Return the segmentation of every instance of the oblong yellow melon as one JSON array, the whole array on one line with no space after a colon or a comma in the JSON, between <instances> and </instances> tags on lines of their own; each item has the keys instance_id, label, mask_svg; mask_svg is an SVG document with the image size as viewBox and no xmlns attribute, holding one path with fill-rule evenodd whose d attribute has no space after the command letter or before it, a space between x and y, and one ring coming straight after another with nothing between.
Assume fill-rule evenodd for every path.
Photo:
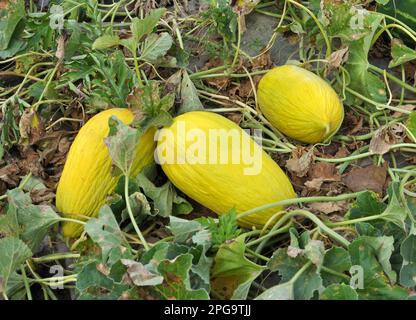
<instances>
[{"instance_id":1,"label":"oblong yellow melon","mask_svg":"<svg viewBox=\"0 0 416 320\"><path fill-rule=\"evenodd\" d=\"M56 199L56 205L58 210L70 218L82 220L79 215L94 217L98 214L99 209L104 205L107 196L113 193L119 178L111 175L112 161L104 141L109 132L108 120L111 116L115 116L125 124L129 124L134 120L134 115L130 110L121 108L113 108L99 113L90 119L80 130L70 148L62 174L57 188ZM131 173L133 177L137 175L144 167L152 162L155 147L154 136L155 130L149 129L141 138L137 146L136 156L133 162ZM82 225L74 222L63 222L63 234L67 237L78 237L83 230Z\"/></svg>"},{"instance_id":2,"label":"oblong yellow melon","mask_svg":"<svg viewBox=\"0 0 416 320\"><path fill-rule=\"evenodd\" d=\"M270 70L259 82L257 94L259 107L261 111L269 122L281 132L289 137L305 143L314 143L323 142L337 132L341 125L344 117L344 111L343 106L337 94L330 85L321 78L308 70L292 65L284 65Z\"/></svg>"},{"instance_id":3,"label":"oblong yellow melon","mask_svg":"<svg viewBox=\"0 0 416 320\"><path fill-rule=\"evenodd\" d=\"M289 180L283 171L257 143L235 123L220 115L202 111L193 111L181 115L175 118L172 124L158 133L157 159L166 175L175 186L191 198L220 215L226 213L234 207L238 213L269 203L295 197L296 195ZM272 209L258 212L242 218L238 222L245 227L255 226L262 227L272 215L283 208L277 207ZM242 157L250 153L244 151L250 150L251 156ZM202 155L202 150L206 150L206 154ZM241 143L234 143L238 138Z\"/></svg>"}]
</instances>

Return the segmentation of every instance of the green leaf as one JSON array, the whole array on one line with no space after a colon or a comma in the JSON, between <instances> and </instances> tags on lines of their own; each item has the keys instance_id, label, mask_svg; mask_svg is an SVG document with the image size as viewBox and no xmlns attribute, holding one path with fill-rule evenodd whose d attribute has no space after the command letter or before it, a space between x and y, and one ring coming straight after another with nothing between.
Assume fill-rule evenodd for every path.
<instances>
[{"instance_id":1,"label":"green leaf","mask_svg":"<svg viewBox=\"0 0 416 320\"><path fill-rule=\"evenodd\" d=\"M348 250L350 254L352 265L362 268L363 284L363 288L355 288L360 299L403 299L407 297L407 292L402 288L395 286L390 283L389 278L393 281L395 280L395 275L391 268L389 260L393 249L393 241L392 237L371 237L361 236L350 244Z\"/></svg>"},{"instance_id":2,"label":"green leaf","mask_svg":"<svg viewBox=\"0 0 416 320\"><path fill-rule=\"evenodd\" d=\"M396 66L402 65L408 62L416 59L416 52L415 50L408 47L399 41L392 41L392 47L391 52L392 58L393 58L388 67L391 68L398 67Z\"/></svg>"},{"instance_id":3,"label":"green leaf","mask_svg":"<svg viewBox=\"0 0 416 320\"><path fill-rule=\"evenodd\" d=\"M92 49L94 50L101 49L106 49L111 47L116 46L120 44L120 38L116 35L104 35L96 39L92 45Z\"/></svg>"},{"instance_id":4,"label":"green leaf","mask_svg":"<svg viewBox=\"0 0 416 320\"><path fill-rule=\"evenodd\" d=\"M26 14L25 9L25 1L21 0L10 0L5 3L6 8L0 10L0 50L4 50L7 49L12 38L14 32L19 22L24 18Z\"/></svg>"},{"instance_id":5,"label":"green leaf","mask_svg":"<svg viewBox=\"0 0 416 320\"><path fill-rule=\"evenodd\" d=\"M344 274L350 270L351 266L351 260L349 255L347 251L340 247L331 247L326 253L324 259L323 265L324 267L341 274ZM346 279L342 277L325 271L326 270L321 270L321 274L323 279L323 285L327 286L334 283L346 282Z\"/></svg>"},{"instance_id":6,"label":"green leaf","mask_svg":"<svg viewBox=\"0 0 416 320\"><path fill-rule=\"evenodd\" d=\"M162 185L163 186L158 187L150 180L149 176L153 168L149 167L144 169L137 177L136 180L139 186L143 191L143 193L153 201L153 205L154 215L158 215L164 217L168 217L172 215L182 214L186 214L190 213L193 209L192 205L187 201L183 198L177 195L176 191L172 184L169 181Z\"/></svg>"},{"instance_id":7,"label":"green leaf","mask_svg":"<svg viewBox=\"0 0 416 320\"><path fill-rule=\"evenodd\" d=\"M7 211L7 216L15 215L17 222L20 227L19 237L26 243L33 252L37 250L47 233L50 227L60 221L60 216L56 213L55 213L51 207L44 205L32 205L30 196L19 189L14 189L7 192L9 203Z\"/></svg>"},{"instance_id":8,"label":"green leaf","mask_svg":"<svg viewBox=\"0 0 416 320\"><path fill-rule=\"evenodd\" d=\"M256 264L245 257L245 236L243 235L233 240L221 245L215 257L212 272L212 279L211 281L212 287L217 293L225 298L236 299L246 299L249 290L252 282L256 279L265 268L265 267Z\"/></svg>"},{"instance_id":9,"label":"green leaf","mask_svg":"<svg viewBox=\"0 0 416 320\"><path fill-rule=\"evenodd\" d=\"M386 209L386 205L380 200L379 196L375 193L370 191L365 191L367 192L361 193L357 196L356 201L352 206L348 214L348 219L355 219L380 214Z\"/></svg>"},{"instance_id":10,"label":"green leaf","mask_svg":"<svg viewBox=\"0 0 416 320\"><path fill-rule=\"evenodd\" d=\"M130 204L133 215L138 225L142 223L150 216L154 216L150 205L145 195L139 192L135 192L131 194L130 193L129 198ZM121 217L121 223L128 222L128 227L122 229L126 231L130 231L133 227L131 223L130 216L128 211L126 207L122 210ZM124 200L123 203L124 205Z\"/></svg>"},{"instance_id":11,"label":"green leaf","mask_svg":"<svg viewBox=\"0 0 416 320\"><path fill-rule=\"evenodd\" d=\"M165 32L158 35L156 34L152 34L147 37L144 43L143 49L139 59L145 61L153 63L158 59L164 56L171 47L173 42L172 36Z\"/></svg>"},{"instance_id":12,"label":"green leaf","mask_svg":"<svg viewBox=\"0 0 416 320\"><path fill-rule=\"evenodd\" d=\"M355 228L359 235L366 236L376 237L381 236L383 235L381 231L371 224L369 223L363 222L355 224Z\"/></svg>"},{"instance_id":13,"label":"green leaf","mask_svg":"<svg viewBox=\"0 0 416 320\"><path fill-rule=\"evenodd\" d=\"M238 227L237 220L237 213L235 209L231 209L228 213L221 215L218 220L210 217L204 217L196 219L210 231L212 239L212 244L215 249L224 243L237 237L241 234L242 230Z\"/></svg>"},{"instance_id":14,"label":"green leaf","mask_svg":"<svg viewBox=\"0 0 416 320\"><path fill-rule=\"evenodd\" d=\"M408 262L416 262L416 236L415 234L411 234L403 241L400 248L400 252L404 260Z\"/></svg>"},{"instance_id":15,"label":"green leaf","mask_svg":"<svg viewBox=\"0 0 416 320\"><path fill-rule=\"evenodd\" d=\"M169 228L175 238L175 242L184 243L191 239L194 234L204 229L203 225L197 221L193 220L188 220L175 217L171 215L170 219Z\"/></svg>"},{"instance_id":16,"label":"green leaf","mask_svg":"<svg viewBox=\"0 0 416 320\"><path fill-rule=\"evenodd\" d=\"M183 71L181 86L181 105L178 111L178 114L181 114L192 111L202 110L203 106L200 100L195 86L189 76L187 71Z\"/></svg>"},{"instance_id":17,"label":"green leaf","mask_svg":"<svg viewBox=\"0 0 416 320\"><path fill-rule=\"evenodd\" d=\"M112 116L109 120L109 124L110 130L108 137L105 139L105 143L108 148L110 155L114 165L124 173L125 177L129 175L133 161L136 155L136 146L138 142L139 138L139 132L125 124L116 117Z\"/></svg>"},{"instance_id":18,"label":"green leaf","mask_svg":"<svg viewBox=\"0 0 416 320\"><path fill-rule=\"evenodd\" d=\"M160 82L156 81L149 81L143 88L135 87L131 93L127 96L127 103L132 110L136 110L144 116L133 123L133 127L138 128L141 132L145 132L149 127L159 127L169 125L172 121L172 117L169 113L169 110L173 107L175 100L175 92L168 92L162 96Z\"/></svg>"},{"instance_id":19,"label":"green leaf","mask_svg":"<svg viewBox=\"0 0 416 320\"><path fill-rule=\"evenodd\" d=\"M22 241L20 239L13 237L9 237L0 239L0 292L4 292L8 286L8 281L12 274L28 259L32 256L32 253L28 246Z\"/></svg>"},{"instance_id":20,"label":"green leaf","mask_svg":"<svg viewBox=\"0 0 416 320\"><path fill-rule=\"evenodd\" d=\"M161 17L165 14L166 10L165 8L160 8L155 10L154 10L147 16L143 19L133 18L131 26L131 30L136 41L137 42L141 40L144 36L150 34L156 26Z\"/></svg>"},{"instance_id":21,"label":"green leaf","mask_svg":"<svg viewBox=\"0 0 416 320\"><path fill-rule=\"evenodd\" d=\"M190 288L189 273L192 266L193 256L190 254L183 254L172 260L165 260L161 261L158 267L158 271L164 278L164 282L160 285L155 287L155 294L161 299L167 299L195 300L193 299L201 300L205 300L209 299L209 295L205 289L201 288L195 290Z\"/></svg>"},{"instance_id":22,"label":"green leaf","mask_svg":"<svg viewBox=\"0 0 416 320\"><path fill-rule=\"evenodd\" d=\"M22 40L14 37L10 40L8 48L4 50L0 50L0 59L6 59L14 56L20 51L26 48L27 47L26 43Z\"/></svg>"},{"instance_id":23,"label":"green leaf","mask_svg":"<svg viewBox=\"0 0 416 320\"><path fill-rule=\"evenodd\" d=\"M294 283L289 281L272 287L265 291L254 300L293 300L295 299L294 292Z\"/></svg>"},{"instance_id":24,"label":"green leaf","mask_svg":"<svg viewBox=\"0 0 416 320\"><path fill-rule=\"evenodd\" d=\"M400 247L400 253L403 258L403 263L402 267L400 271L400 284L406 287L411 288L416 286L416 234L411 234L403 241Z\"/></svg>"},{"instance_id":25,"label":"green leaf","mask_svg":"<svg viewBox=\"0 0 416 320\"><path fill-rule=\"evenodd\" d=\"M409 116L409 117L406 123L406 126L412 134L414 139L415 137L416 139L416 113L414 110Z\"/></svg>"},{"instance_id":26,"label":"green leaf","mask_svg":"<svg viewBox=\"0 0 416 320\"><path fill-rule=\"evenodd\" d=\"M110 274L106 274L101 270L106 267L96 261L91 261L93 262L86 263L81 269L77 277L76 288L79 294L79 299L86 300L98 299L103 300L113 300L118 299L129 289L128 285L115 280L110 277Z\"/></svg>"},{"instance_id":27,"label":"green leaf","mask_svg":"<svg viewBox=\"0 0 416 320\"><path fill-rule=\"evenodd\" d=\"M347 43L349 47L349 58L346 64L346 68L353 80L350 84L351 89L378 103L385 103L387 99L386 96L386 90L384 82L380 78L369 71L369 65L368 56L371 46L372 40L383 19L382 15L375 13L369 13L365 17L366 34L363 38Z\"/></svg>"},{"instance_id":28,"label":"green leaf","mask_svg":"<svg viewBox=\"0 0 416 320\"><path fill-rule=\"evenodd\" d=\"M322 279L318 272L316 267L312 265L310 266L299 275L296 274L309 263L307 258L302 256L298 256L295 258L291 258L288 254L287 249L279 248L281 249L276 250L266 266L272 271L277 271L281 277L281 281L278 287L286 283L291 283L293 286L293 299L300 300L308 300L312 298L316 291L320 291L322 288ZM261 296L261 298L266 297L273 296L276 289L279 295L281 288L275 288L276 286L265 291ZM284 288L289 288L289 284L285 284Z\"/></svg>"},{"instance_id":29,"label":"green leaf","mask_svg":"<svg viewBox=\"0 0 416 320\"><path fill-rule=\"evenodd\" d=\"M93 102L97 100L102 104L124 108L126 107L126 99L133 85L133 73L127 64L124 56L120 50L116 50L113 54L109 55L96 51L90 53L86 61L82 60L82 63L77 64L83 69L80 75L79 71L72 74L72 81L79 79L85 80L92 77L92 81L84 83L86 86L94 88L91 95L89 97L89 101Z\"/></svg>"},{"instance_id":30,"label":"green leaf","mask_svg":"<svg viewBox=\"0 0 416 320\"><path fill-rule=\"evenodd\" d=\"M154 274L148 270L147 270L145 266L139 262L133 260L125 259L120 260L127 268L127 272L134 285L139 286L153 286L160 285L163 281L163 277L159 275Z\"/></svg>"},{"instance_id":31,"label":"green leaf","mask_svg":"<svg viewBox=\"0 0 416 320\"><path fill-rule=\"evenodd\" d=\"M110 208L105 204L100 210L97 218L92 218L85 224L85 230L92 240L100 246L102 253L103 260L105 261L112 256L109 262L110 266L122 257L128 257L130 250L130 246L126 241Z\"/></svg>"},{"instance_id":32,"label":"green leaf","mask_svg":"<svg viewBox=\"0 0 416 320\"><path fill-rule=\"evenodd\" d=\"M402 201L400 197L400 182L393 182L389 187L388 191L389 197L389 203L382 215L383 220L390 222L396 225L405 231L405 221L407 217L407 213L406 208Z\"/></svg>"},{"instance_id":33,"label":"green leaf","mask_svg":"<svg viewBox=\"0 0 416 320\"><path fill-rule=\"evenodd\" d=\"M320 299L323 300L358 300L358 296L355 290L348 285L344 284L333 284L329 286L320 294Z\"/></svg>"}]
</instances>

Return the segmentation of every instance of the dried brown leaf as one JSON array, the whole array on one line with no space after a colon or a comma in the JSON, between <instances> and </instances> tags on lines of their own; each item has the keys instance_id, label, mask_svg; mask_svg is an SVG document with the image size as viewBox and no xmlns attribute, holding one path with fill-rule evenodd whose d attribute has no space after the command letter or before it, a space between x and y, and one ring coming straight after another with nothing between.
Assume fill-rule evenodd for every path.
<instances>
[{"instance_id":1,"label":"dried brown leaf","mask_svg":"<svg viewBox=\"0 0 416 320\"><path fill-rule=\"evenodd\" d=\"M369 190L382 194L384 189L385 184L387 177L387 166L385 165L382 167L371 165L364 168L354 168L347 174L342 178L343 182L348 188L354 192Z\"/></svg>"},{"instance_id":2,"label":"dried brown leaf","mask_svg":"<svg viewBox=\"0 0 416 320\"><path fill-rule=\"evenodd\" d=\"M307 206L314 210L321 212L325 214L330 214L336 212L341 212L345 211L348 207L348 203L346 201L342 201L338 202L321 202L311 203Z\"/></svg>"},{"instance_id":3,"label":"dried brown leaf","mask_svg":"<svg viewBox=\"0 0 416 320\"><path fill-rule=\"evenodd\" d=\"M36 204L49 204L55 197L55 195L52 190L45 188L46 189L41 189L39 190L35 189L30 192L30 195L33 203Z\"/></svg>"},{"instance_id":4,"label":"dried brown leaf","mask_svg":"<svg viewBox=\"0 0 416 320\"><path fill-rule=\"evenodd\" d=\"M27 108L23 113L20 119L19 124L20 139L20 143L24 146L32 145L38 142L39 139L43 136L44 132L44 126L37 114L33 109Z\"/></svg>"},{"instance_id":5,"label":"dried brown leaf","mask_svg":"<svg viewBox=\"0 0 416 320\"><path fill-rule=\"evenodd\" d=\"M297 147L292 153L291 157L286 163L286 168L292 173L299 177L303 177L307 174L312 163L313 157L313 149L307 150L308 149L301 147Z\"/></svg>"},{"instance_id":6,"label":"dried brown leaf","mask_svg":"<svg viewBox=\"0 0 416 320\"><path fill-rule=\"evenodd\" d=\"M400 109L407 111L412 111L416 109L416 105L408 104L400 106ZM397 118L398 118L404 115L404 113L397 111L392 115L392 117Z\"/></svg>"},{"instance_id":7,"label":"dried brown leaf","mask_svg":"<svg viewBox=\"0 0 416 320\"><path fill-rule=\"evenodd\" d=\"M12 188L17 186L21 177L19 177L20 169L16 163L12 163L0 169L0 181L4 182L8 187Z\"/></svg>"},{"instance_id":8,"label":"dried brown leaf","mask_svg":"<svg viewBox=\"0 0 416 320\"><path fill-rule=\"evenodd\" d=\"M331 71L337 69L347 61L349 56L349 49L350 48L346 47L332 53L328 59L328 73L333 72Z\"/></svg>"},{"instance_id":9,"label":"dried brown leaf","mask_svg":"<svg viewBox=\"0 0 416 320\"><path fill-rule=\"evenodd\" d=\"M369 150L374 154L382 155L390 151L391 146L398 143L402 142L404 138L403 134L404 132L403 126L396 124L384 126L377 130L370 142Z\"/></svg>"}]
</instances>

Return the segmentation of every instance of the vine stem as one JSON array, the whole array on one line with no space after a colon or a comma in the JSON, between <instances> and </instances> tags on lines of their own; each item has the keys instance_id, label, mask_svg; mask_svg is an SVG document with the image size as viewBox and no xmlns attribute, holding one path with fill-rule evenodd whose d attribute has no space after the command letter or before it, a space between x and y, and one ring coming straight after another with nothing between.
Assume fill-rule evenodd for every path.
<instances>
[{"instance_id":1,"label":"vine stem","mask_svg":"<svg viewBox=\"0 0 416 320\"><path fill-rule=\"evenodd\" d=\"M238 34L237 41L237 46L235 54L231 65L230 69L233 70L237 62L241 45L241 19L244 18L240 15L238 15L237 22L237 30Z\"/></svg>"},{"instance_id":2,"label":"vine stem","mask_svg":"<svg viewBox=\"0 0 416 320\"><path fill-rule=\"evenodd\" d=\"M346 220L338 222L325 222L325 224L329 227L336 227L349 225L358 223L370 221L379 219L383 217L383 214L377 214L379 215L368 216L360 218L350 220Z\"/></svg>"},{"instance_id":3,"label":"vine stem","mask_svg":"<svg viewBox=\"0 0 416 320\"><path fill-rule=\"evenodd\" d=\"M41 263L53 261L63 259L79 258L80 256L80 254L74 253L59 253L57 254L52 254L45 256L41 257L37 257L30 259L34 262L37 263Z\"/></svg>"},{"instance_id":4,"label":"vine stem","mask_svg":"<svg viewBox=\"0 0 416 320\"><path fill-rule=\"evenodd\" d=\"M412 86L398 78L389 73L386 73L387 78L388 78L397 84L410 91L414 93L416 93L416 88ZM371 69L377 72L377 73L384 74L385 72L386 71L374 65L370 64L369 65L369 69ZM409 113L411 112L407 110L403 110L403 111L407 111Z\"/></svg>"},{"instance_id":5,"label":"vine stem","mask_svg":"<svg viewBox=\"0 0 416 320\"><path fill-rule=\"evenodd\" d=\"M333 230L316 216L316 215L308 211L300 209L299 209L288 212L282 218L283 221L291 218L298 215L303 216L307 218L316 224L318 228L319 228L329 236L338 242L346 247L348 247L350 243L348 240L343 237Z\"/></svg>"},{"instance_id":6,"label":"vine stem","mask_svg":"<svg viewBox=\"0 0 416 320\"><path fill-rule=\"evenodd\" d=\"M258 243L261 243L270 238L280 234L288 232L292 225L293 224L289 223L288 224L278 229L271 231L267 234L256 239L248 242L246 245L247 247L252 246ZM262 250L256 250L257 253ZM263 247L263 245L261 244L260 245L259 247Z\"/></svg>"},{"instance_id":7,"label":"vine stem","mask_svg":"<svg viewBox=\"0 0 416 320\"><path fill-rule=\"evenodd\" d=\"M125 195L126 207L130 218L134 228L140 239L145 249L147 252L150 248L149 244L148 244L140 230L134 217L131 207L129 199L128 186L129 179L129 175L127 173L125 176Z\"/></svg>"},{"instance_id":8,"label":"vine stem","mask_svg":"<svg viewBox=\"0 0 416 320\"><path fill-rule=\"evenodd\" d=\"M47 82L40 96L38 101L35 105L35 106L31 108L34 108L32 109L37 110L37 107L35 107L39 105L47 91L58 69L60 65L60 61L59 60L56 64L56 65L52 71L51 72Z\"/></svg>"},{"instance_id":9,"label":"vine stem","mask_svg":"<svg viewBox=\"0 0 416 320\"><path fill-rule=\"evenodd\" d=\"M134 46L133 58L135 71L138 81L139 87L143 87L143 83L140 72L138 63L137 52L137 45Z\"/></svg>"},{"instance_id":10,"label":"vine stem","mask_svg":"<svg viewBox=\"0 0 416 320\"><path fill-rule=\"evenodd\" d=\"M310 261L307 263L300 269L299 270L295 275L295 276L289 281L293 283L297 281L298 279L303 273L304 272L312 265L312 262Z\"/></svg>"},{"instance_id":11,"label":"vine stem","mask_svg":"<svg viewBox=\"0 0 416 320\"><path fill-rule=\"evenodd\" d=\"M32 300L32 296L31 292L30 287L27 276L24 266L22 265L20 268L21 270L23 281L25 288L28 300Z\"/></svg>"},{"instance_id":12,"label":"vine stem","mask_svg":"<svg viewBox=\"0 0 416 320\"><path fill-rule=\"evenodd\" d=\"M66 218L63 217L59 218L59 221L65 222L69 222L76 223L84 225L86 224L86 222L79 220L70 218Z\"/></svg>"},{"instance_id":13,"label":"vine stem","mask_svg":"<svg viewBox=\"0 0 416 320\"><path fill-rule=\"evenodd\" d=\"M342 201L351 199L355 199L359 195L363 193L362 191L360 192L352 193L348 194L344 194L337 196L319 196L311 197L295 198L283 200L263 205L246 211L238 215L237 219L240 219L247 216L257 212L277 207L303 203L317 202Z\"/></svg>"},{"instance_id":14,"label":"vine stem","mask_svg":"<svg viewBox=\"0 0 416 320\"><path fill-rule=\"evenodd\" d=\"M350 279L351 278L347 275L336 271L332 269L328 268L324 266L321 266L321 270L329 274L335 275L336 276L344 278L344 279L349 281Z\"/></svg>"},{"instance_id":15,"label":"vine stem","mask_svg":"<svg viewBox=\"0 0 416 320\"><path fill-rule=\"evenodd\" d=\"M329 39L324 29L318 19L314 14L312 11L311 11L306 7L300 3L297 2L293 0L288 0L288 2L300 8L308 13L315 22L320 30L326 44L327 49L326 54L326 58L329 58L332 52L331 44Z\"/></svg>"},{"instance_id":16,"label":"vine stem","mask_svg":"<svg viewBox=\"0 0 416 320\"><path fill-rule=\"evenodd\" d=\"M371 44L371 46L373 46L381 35L386 31L391 28L395 28L399 29L408 35L412 40L416 42L416 37L404 27L395 23L393 23L385 26L375 35Z\"/></svg>"}]
</instances>

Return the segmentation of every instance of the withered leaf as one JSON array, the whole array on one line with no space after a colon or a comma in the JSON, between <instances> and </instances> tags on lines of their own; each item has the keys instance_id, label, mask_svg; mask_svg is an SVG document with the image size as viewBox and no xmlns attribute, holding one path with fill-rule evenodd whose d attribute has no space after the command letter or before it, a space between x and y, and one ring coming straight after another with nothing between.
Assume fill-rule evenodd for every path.
<instances>
[{"instance_id":1,"label":"withered leaf","mask_svg":"<svg viewBox=\"0 0 416 320\"><path fill-rule=\"evenodd\" d=\"M336 212L341 212L346 210L348 205L346 201L342 201L338 202L325 202L319 203L321 202L312 203L308 204L309 207L314 210L321 212L325 214L330 214Z\"/></svg>"},{"instance_id":2,"label":"withered leaf","mask_svg":"<svg viewBox=\"0 0 416 320\"><path fill-rule=\"evenodd\" d=\"M26 108L21 117L19 122L20 142L23 146L26 146L34 144L41 138L44 133L44 127L38 116L34 110L30 108Z\"/></svg>"},{"instance_id":3,"label":"withered leaf","mask_svg":"<svg viewBox=\"0 0 416 320\"><path fill-rule=\"evenodd\" d=\"M382 167L371 165L364 168L354 168L347 174L342 179L344 183L348 188L354 192L369 190L382 194L387 177L387 169L386 164Z\"/></svg>"},{"instance_id":4,"label":"withered leaf","mask_svg":"<svg viewBox=\"0 0 416 320\"><path fill-rule=\"evenodd\" d=\"M349 53L349 49L350 48L346 47L332 53L328 59L328 72L329 74L332 70L337 69L348 60Z\"/></svg>"},{"instance_id":5,"label":"withered leaf","mask_svg":"<svg viewBox=\"0 0 416 320\"><path fill-rule=\"evenodd\" d=\"M299 177L304 177L308 172L312 162L313 158L313 149L308 150L305 148L299 147L293 151L290 159L286 161L286 166L289 171Z\"/></svg>"},{"instance_id":6,"label":"withered leaf","mask_svg":"<svg viewBox=\"0 0 416 320\"><path fill-rule=\"evenodd\" d=\"M384 126L377 130L370 142L369 150L374 154L382 155L390 151L391 146L398 143L402 142L404 138L403 135L404 130L402 126L397 124L390 125Z\"/></svg>"},{"instance_id":7,"label":"withered leaf","mask_svg":"<svg viewBox=\"0 0 416 320\"><path fill-rule=\"evenodd\" d=\"M320 190L323 183L326 182L340 181L342 176L336 171L335 164L322 162L312 164L308 174L310 180L306 181L305 185L308 189L318 191Z\"/></svg>"}]
</instances>

